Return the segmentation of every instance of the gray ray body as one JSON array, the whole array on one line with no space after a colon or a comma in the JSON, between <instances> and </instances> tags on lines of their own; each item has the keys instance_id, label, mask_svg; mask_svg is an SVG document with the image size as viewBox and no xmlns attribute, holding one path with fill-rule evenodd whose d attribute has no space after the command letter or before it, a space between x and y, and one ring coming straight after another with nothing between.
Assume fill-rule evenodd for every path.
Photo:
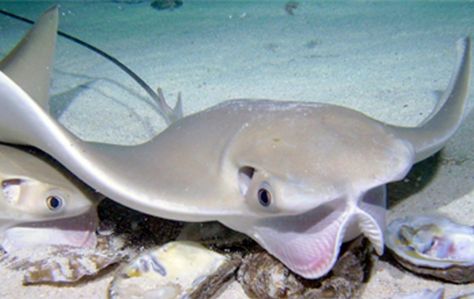
<instances>
[{"instance_id":1,"label":"gray ray body","mask_svg":"<svg viewBox=\"0 0 474 299\"><path fill-rule=\"evenodd\" d=\"M48 83L57 26L57 9L51 9L42 16L26 38L0 65L0 97L2 108L0 115L0 140L7 143L33 145L48 153L85 182L106 196L134 209L165 218L189 221L219 221L250 236L294 271L308 278L317 278L327 273L335 262L342 242L363 233L371 240L379 253L383 250L382 230L384 226L385 184L403 178L414 163L440 150L461 123L468 91L470 68L470 38L459 41L459 57L453 77L437 108L421 125L415 128L406 128L387 125L348 108L325 104L263 100L233 100L177 120L155 138L141 145L127 146L85 142L76 137L50 117L47 111L48 94L31 82ZM29 73L32 68L39 71Z\"/></svg>"}]
</instances>

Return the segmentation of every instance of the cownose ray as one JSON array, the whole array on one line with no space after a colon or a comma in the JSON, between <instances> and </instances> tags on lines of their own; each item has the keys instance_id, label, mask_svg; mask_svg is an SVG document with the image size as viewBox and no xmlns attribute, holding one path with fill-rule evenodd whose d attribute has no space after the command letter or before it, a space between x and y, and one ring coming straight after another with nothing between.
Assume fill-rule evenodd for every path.
<instances>
[{"instance_id":1,"label":"cownose ray","mask_svg":"<svg viewBox=\"0 0 474 299\"><path fill-rule=\"evenodd\" d=\"M95 231L98 225L98 221L96 208L100 198L91 191L79 181L57 166L53 165L51 161L47 161L46 157L40 158L37 153L33 153L10 146L0 144L0 245L5 252L12 253L18 249L36 247L40 245L63 245L94 248L96 244L96 238Z\"/></svg>"},{"instance_id":2,"label":"cownose ray","mask_svg":"<svg viewBox=\"0 0 474 299\"><path fill-rule=\"evenodd\" d=\"M57 8L52 8L43 15L24 39L0 64L0 140L7 143L34 146L51 155L79 178L102 194L133 209L164 218L186 221L218 221L251 237L293 271L307 278L318 278L327 273L335 263L341 243L362 233L370 240L379 254L383 253L383 235L386 194L385 184L403 178L414 163L430 156L442 148L461 123L469 88L470 66L470 38L458 41L458 60L451 80L437 107L424 122L415 128L398 127L382 123L354 110L327 104L244 99L227 101L205 110L176 120L157 136L141 145L126 146L83 141L72 134L49 115L47 110L48 92L58 19Z\"/></svg>"}]
</instances>

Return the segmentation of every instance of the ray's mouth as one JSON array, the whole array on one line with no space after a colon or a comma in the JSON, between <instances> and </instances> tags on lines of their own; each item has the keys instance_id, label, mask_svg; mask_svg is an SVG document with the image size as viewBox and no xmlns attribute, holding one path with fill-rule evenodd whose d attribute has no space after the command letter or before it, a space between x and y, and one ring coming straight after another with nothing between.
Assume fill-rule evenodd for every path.
<instances>
[{"instance_id":1,"label":"ray's mouth","mask_svg":"<svg viewBox=\"0 0 474 299\"><path fill-rule=\"evenodd\" d=\"M255 227L255 237L260 244L268 251L282 262L293 271L306 278L315 278L320 277L327 273L333 266L337 258L344 233L344 227L348 220L348 215L344 210L342 201L336 201L319 207L301 215L272 218L261 221Z\"/></svg>"},{"instance_id":2,"label":"ray's mouth","mask_svg":"<svg viewBox=\"0 0 474 299\"><path fill-rule=\"evenodd\" d=\"M1 245L5 251L10 252L20 249L45 245L81 247L90 248L95 248L97 241L95 231L98 225L98 218L95 208L91 208L86 212L77 216L46 221L38 222L31 222L19 224L6 229L3 234L3 239Z\"/></svg>"},{"instance_id":3,"label":"ray's mouth","mask_svg":"<svg viewBox=\"0 0 474 299\"><path fill-rule=\"evenodd\" d=\"M294 272L308 279L318 278L328 273L336 263L342 242L356 237L362 232L371 242L380 255L383 249L382 223L377 215L384 213L384 209L379 202L374 202L374 194L368 191L369 201L360 200L359 206L350 206L345 199L338 199L315 208L301 215L297 215L268 218L258 221L253 228L253 236L257 242ZM375 190L378 199L385 195L384 190Z\"/></svg>"}]
</instances>

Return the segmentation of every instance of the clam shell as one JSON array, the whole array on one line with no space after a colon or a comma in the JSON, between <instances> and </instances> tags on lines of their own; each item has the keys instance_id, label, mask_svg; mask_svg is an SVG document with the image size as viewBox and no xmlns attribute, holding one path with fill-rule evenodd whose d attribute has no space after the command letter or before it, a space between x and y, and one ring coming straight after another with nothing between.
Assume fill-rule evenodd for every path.
<instances>
[{"instance_id":1,"label":"clam shell","mask_svg":"<svg viewBox=\"0 0 474 299\"><path fill-rule=\"evenodd\" d=\"M115 299L124 298L153 298L160 299L183 298L209 298L214 294L228 281L232 278L240 262L227 256L212 251L195 242L181 241L175 241L146 251L140 254L119 270L111 283L109 290L109 298Z\"/></svg>"},{"instance_id":2,"label":"clam shell","mask_svg":"<svg viewBox=\"0 0 474 299\"><path fill-rule=\"evenodd\" d=\"M426 275L456 283L465 283L474 281L474 228L456 223L447 218L440 216L409 216L393 221L387 228L385 234L385 242L387 247L398 262L407 269L415 273Z\"/></svg>"}]
</instances>

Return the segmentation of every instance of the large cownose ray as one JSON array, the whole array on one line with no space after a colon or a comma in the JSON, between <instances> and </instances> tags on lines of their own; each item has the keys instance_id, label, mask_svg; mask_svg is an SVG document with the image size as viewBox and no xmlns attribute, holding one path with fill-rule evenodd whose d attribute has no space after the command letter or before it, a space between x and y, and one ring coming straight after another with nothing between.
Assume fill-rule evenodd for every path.
<instances>
[{"instance_id":1,"label":"large cownose ray","mask_svg":"<svg viewBox=\"0 0 474 299\"><path fill-rule=\"evenodd\" d=\"M82 141L59 124L47 113L48 87L58 16L54 7L46 12L22 41L0 65L0 141L35 146L51 155L82 180L104 195L131 208L165 218L188 221L205 221L216 220L251 237L295 272L307 278L317 278L328 272L335 263L341 243L362 233L370 239L378 253L382 253L385 204L385 184L403 178L414 163L440 150L461 123L467 96L470 71L470 38L459 41L459 56L453 77L437 109L417 128L403 128L387 125L350 109L324 104L262 100L237 100L227 101L203 111L177 120L152 140L140 145L124 146Z\"/></svg>"},{"instance_id":2,"label":"large cownose ray","mask_svg":"<svg viewBox=\"0 0 474 299\"><path fill-rule=\"evenodd\" d=\"M80 182L69 174L54 165L52 161L45 161L46 157L40 158L37 153L33 154L24 150L0 144L0 247L11 254L18 249L34 247L41 245L63 245L94 248L96 244L96 237L95 232L98 225L98 221L96 208L99 201L99 196L94 194Z\"/></svg>"}]
</instances>

